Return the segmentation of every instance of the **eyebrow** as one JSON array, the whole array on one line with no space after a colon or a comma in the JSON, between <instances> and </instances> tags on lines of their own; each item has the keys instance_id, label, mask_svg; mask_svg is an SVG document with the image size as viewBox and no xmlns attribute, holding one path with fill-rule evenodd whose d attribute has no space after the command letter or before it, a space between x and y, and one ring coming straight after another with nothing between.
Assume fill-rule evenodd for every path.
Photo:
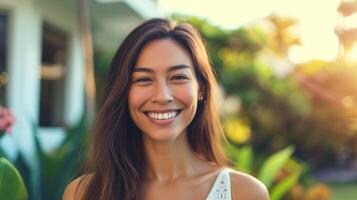
<instances>
[{"instance_id":1,"label":"eyebrow","mask_svg":"<svg viewBox=\"0 0 357 200\"><path fill-rule=\"evenodd\" d=\"M185 68L191 69L191 67L187 65L183 64L179 64L179 65L170 66L168 70L166 71L170 72L182 69L187 69ZM135 67L133 70L133 72L141 72L154 73L154 70L150 69L152 68L142 67Z\"/></svg>"}]
</instances>

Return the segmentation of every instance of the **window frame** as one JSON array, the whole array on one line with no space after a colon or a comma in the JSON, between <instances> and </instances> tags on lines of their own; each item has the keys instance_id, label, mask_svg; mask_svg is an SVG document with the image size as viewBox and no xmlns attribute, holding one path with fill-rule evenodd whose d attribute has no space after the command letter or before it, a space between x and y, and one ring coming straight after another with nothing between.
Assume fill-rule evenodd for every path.
<instances>
[{"instance_id":1,"label":"window frame","mask_svg":"<svg viewBox=\"0 0 357 200\"><path fill-rule=\"evenodd\" d=\"M42 128L56 128L65 126L65 113L66 99L65 97L67 88L66 83L67 79L66 70L68 70L68 65L69 57L68 52L70 51L69 47L70 39L70 33L63 29L53 24L46 21L42 21L41 55L40 67L41 71L40 79L41 83L40 89L40 93L39 122L39 126ZM55 91L56 94L60 93L60 100L59 98L60 103L50 107L60 106L60 109L53 109L49 116L55 121L43 122L42 110L44 110L43 100L44 90L43 92L45 86L50 87L58 87L60 91ZM63 50L63 63L57 63L54 60L53 63L48 63L50 62L43 60L49 58L44 58L45 54L44 53L44 43L46 39L45 37L53 37L53 36L58 38L63 39L63 42L58 42L64 45L56 46L56 42L49 44L59 48L56 50ZM45 30L49 31L46 36ZM50 102L51 106L55 102ZM49 85L44 86L45 83ZM58 86L55 84L59 84Z\"/></svg>"}]
</instances>

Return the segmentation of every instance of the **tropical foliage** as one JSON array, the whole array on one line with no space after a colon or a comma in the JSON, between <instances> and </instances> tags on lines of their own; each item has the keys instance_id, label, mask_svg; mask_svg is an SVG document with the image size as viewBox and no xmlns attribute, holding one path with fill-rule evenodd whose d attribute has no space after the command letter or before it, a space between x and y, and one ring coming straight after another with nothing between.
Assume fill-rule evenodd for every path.
<instances>
[{"instance_id":1,"label":"tropical foliage","mask_svg":"<svg viewBox=\"0 0 357 200\"><path fill-rule=\"evenodd\" d=\"M259 178L269 187L272 199L329 199L331 195L330 187L312 180L308 173L316 169L321 169L335 165L344 166L349 165L356 157L357 153L355 148L357 139L356 128L357 91L355 63L349 63L342 59L331 62L317 61L311 61L295 65L290 59L288 54L290 47L301 43L298 35L292 31L298 22L293 19L272 15L256 23L233 30L225 30L213 25L206 21L199 18L175 15L176 20L188 21L198 27L208 47L211 62L216 71L223 93L221 104L222 112L222 119L227 137L232 145L227 150L238 169L250 173ZM294 151L291 149L290 145L294 145ZM272 172L264 175L268 171Z\"/></svg>"},{"instance_id":2,"label":"tropical foliage","mask_svg":"<svg viewBox=\"0 0 357 200\"><path fill-rule=\"evenodd\" d=\"M293 45L298 45L300 41L297 34L290 31L297 24L296 20L272 15L252 25L242 27L235 30L224 30L198 18L175 15L176 19L188 21L198 27L208 47L211 60L224 93L223 98L229 101L234 98L238 108L236 112L224 112L224 121L233 121L240 130L236 132L232 140L243 143L247 142L261 152L268 155L291 144L295 146L294 155L307 161L314 169L330 166L334 163L347 166L350 161L356 158L357 153L354 147L357 141L356 134L357 85L355 76L356 70L352 63L347 63L342 60L332 62L316 61L311 61L297 65L291 62L288 55L289 48ZM230 109L224 109L225 104L232 107L232 103L222 103L223 112Z\"/></svg>"},{"instance_id":3,"label":"tropical foliage","mask_svg":"<svg viewBox=\"0 0 357 200\"><path fill-rule=\"evenodd\" d=\"M15 167L8 160L4 158L0 158L0 199L22 200L26 200L27 198L27 192L23 181L19 173Z\"/></svg>"},{"instance_id":4,"label":"tropical foliage","mask_svg":"<svg viewBox=\"0 0 357 200\"><path fill-rule=\"evenodd\" d=\"M59 147L52 152L45 152L39 143L38 134L38 127L33 123L33 138L36 144L35 154L30 163L26 162L22 154L20 152L13 165L6 159L2 156L6 156L0 148L0 178L0 199L23 200L28 199L32 200L51 199L55 199L60 200L67 184L78 174L79 174L84 160L86 156L87 148L86 142L88 137L88 128L83 117L76 126L67 128L66 133L67 136ZM0 121L11 121L11 123L2 123L8 125L1 127L0 131L6 130L10 130L12 124L14 120L9 110L6 110L6 114L0 115Z\"/></svg>"}]
</instances>

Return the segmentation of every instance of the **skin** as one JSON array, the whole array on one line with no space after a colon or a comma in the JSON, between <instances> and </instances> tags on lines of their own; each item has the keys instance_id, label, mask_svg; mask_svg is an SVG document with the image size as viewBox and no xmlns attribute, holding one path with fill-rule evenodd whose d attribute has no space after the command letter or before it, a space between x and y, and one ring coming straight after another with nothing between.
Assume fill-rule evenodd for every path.
<instances>
[{"instance_id":1,"label":"skin","mask_svg":"<svg viewBox=\"0 0 357 200\"><path fill-rule=\"evenodd\" d=\"M184 49L174 41L170 39L163 39L150 42L145 46L140 54L135 67L137 69L144 68L145 70L138 70L132 74L133 81L129 93L129 109L131 117L138 127L142 130L144 146L148 163L147 176L143 177L142 198L146 200L168 199L172 200L191 199L205 199L209 192L217 176L222 168L203 159L192 151L188 144L186 128L194 117L200 95L199 85L196 79L191 59ZM230 174L233 200L265 200L269 199L268 193L264 185L254 178L248 175L232 170ZM151 111L158 112L173 109L181 109L180 113L170 124L159 125L151 121L144 112ZM79 177L66 188L63 199L67 200L74 199L74 192L79 181L84 177ZM79 197L85 188L90 176L79 189ZM179 69L172 66L183 66L187 66Z\"/></svg>"}]
</instances>

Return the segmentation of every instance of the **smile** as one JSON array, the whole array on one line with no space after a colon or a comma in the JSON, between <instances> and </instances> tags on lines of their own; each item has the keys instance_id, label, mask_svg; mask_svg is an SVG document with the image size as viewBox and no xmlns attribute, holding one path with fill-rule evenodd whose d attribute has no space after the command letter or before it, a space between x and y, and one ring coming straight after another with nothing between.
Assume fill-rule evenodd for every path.
<instances>
[{"instance_id":1,"label":"smile","mask_svg":"<svg viewBox=\"0 0 357 200\"><path fill-rule=\"evenodd\" d=\"M180 110L171 110L173 111L163 112L153 112L149 111L144 113L149 117L149 118L157 120L165 120L169 119L174 118L182 111Z\"/></svg>"}]
</instances>

